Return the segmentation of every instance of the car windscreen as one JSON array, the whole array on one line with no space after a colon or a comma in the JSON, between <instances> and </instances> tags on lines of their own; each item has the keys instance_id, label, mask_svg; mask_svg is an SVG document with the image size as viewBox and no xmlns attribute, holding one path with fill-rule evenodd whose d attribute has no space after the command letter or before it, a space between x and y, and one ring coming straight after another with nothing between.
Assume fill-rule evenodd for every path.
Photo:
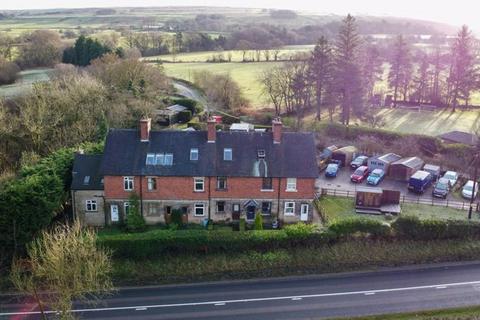
<instances>
[{"instance_id":1,"label":"car windscreen","mask_svg":"<svg viewBox=\"0 0 480 320\"><path fill-rule=\"evenodd\" d=\"M436 189L443 190L447 190L447 185L442 183L437 183L435 187Z\"/></svg>"},{"instance_id":2,"label":"car windscreen","mask_svg":"<svg viewBox=\"0 0 480 320\"><path fill-rule=\"evenodd\" d=\"M355 169L354 175L363 175L364 174L364 170L362 169L357 169L356 171Z\"/></svg>"}]
</instances>

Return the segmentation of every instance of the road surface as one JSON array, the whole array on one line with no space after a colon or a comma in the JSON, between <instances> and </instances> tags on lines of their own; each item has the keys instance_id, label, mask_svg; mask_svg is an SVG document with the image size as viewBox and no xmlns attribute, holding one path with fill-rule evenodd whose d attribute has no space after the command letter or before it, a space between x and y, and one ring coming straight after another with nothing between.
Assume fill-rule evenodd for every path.
<instances>
[{"instance_id":1,"label":"road surface","mask_svg":"<svg viewBox=\"0 0 480 320\"><path fill-rule=\"evenodd\" d=\"M315 319L413 311L474 305L480 305L480 262L454 265L406 268L377 272L284 278L171 286L145 287L122 289L116 294L103 300L101 304L95 306L83 305L75 305L74 312L82 319L250 319ZM0 318L31 319L39 319L38 314L30 314L19 318L18 310L27 311L25 306L13 300L0 297L0 301L4 304L0 309Z\"/></svg>"}]
</instances>

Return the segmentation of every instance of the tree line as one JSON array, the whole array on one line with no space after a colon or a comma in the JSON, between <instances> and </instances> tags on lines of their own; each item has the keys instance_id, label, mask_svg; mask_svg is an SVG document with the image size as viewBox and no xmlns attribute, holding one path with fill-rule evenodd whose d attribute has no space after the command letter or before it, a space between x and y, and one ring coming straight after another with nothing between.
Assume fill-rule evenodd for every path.
<instances>
[{"instance_id":1,"label":"tree line","mask_svg":"<svg viewBox=\"0 0 480 320\"><path fill-rule=\"evenodd\" d=\"M468 105L473 91L480 89L478 62L477 41L467 26L464 25L446 49L441 42L428 51L414 48L401 34L395 37L386 48L360 36L355 18L349 14L345 19L334 41L330 41L326 36L321 36L311 53L296 56L293 60L263 72L259 78L268 101L274 106L276 114L287 113L296 114L299 123L305 111L315 108L317 121L321 119L324 112L328 112L328 117L332 122L334 114L340 112L340 121L346 125L350 124L352 115L367 120L372 116L367 107L380 104L381 96L386 93L386 104L395 107L400 103L433 104L439 107L450 107L454 112L459 104ZM379 92L377 84L382 78L386 64L388 68L388 92Z\"/></svg>"}]
</instances>

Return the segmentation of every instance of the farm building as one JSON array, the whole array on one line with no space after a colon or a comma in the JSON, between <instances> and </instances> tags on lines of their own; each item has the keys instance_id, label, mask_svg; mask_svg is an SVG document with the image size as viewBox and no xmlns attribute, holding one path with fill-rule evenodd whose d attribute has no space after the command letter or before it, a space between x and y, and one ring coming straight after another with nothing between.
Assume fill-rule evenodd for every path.
<instances>
[{"instance_id":1,"label":"farm building","mask_svg":"<svg viewBox=\"0 0 480 320\"><path fill-rule=\"evenodd\" d=\"M340 161L342 166L348 166L352 160L353 160L356 155L357 151L357 148L353 146L347 146L333 151L332 158L332 159Z\"/></svg>"},{"instance_id":2,"label":"farm building","mask_svg":"<svg viewBox=\"0 0 480 320\"><path fill-rule=\"evenodd\" d=\"M424 165L424 161L417 157L410 157L406 158L403 158L391 164L390 169L389 176L394 179L401 181L408 181L409 179L416 171L421 170Z\"/></svg>"},{"instance_id":3,"label":"farm building","mask_svg":"<svg viewBox=\"0 0 480 320\"><path fill-rule=\"evenodd\" d=\"M382 169L388 176L389 172L389 168L392 163L401 159L401 156L398 155L393 153L388 153L378 157L374 157L369 159L368 162L368 167L370 172L374 170L375 169Z\"/></svg>"}]
</instances>

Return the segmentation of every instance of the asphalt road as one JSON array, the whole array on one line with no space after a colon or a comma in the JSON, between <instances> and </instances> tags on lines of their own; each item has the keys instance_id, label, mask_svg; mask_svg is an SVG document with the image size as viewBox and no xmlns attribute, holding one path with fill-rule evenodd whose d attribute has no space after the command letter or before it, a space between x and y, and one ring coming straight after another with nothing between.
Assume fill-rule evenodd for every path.
<instances>
[{"instance_id":1,"label":"asphalt road","mask_svg":"<svg viewBox=\"0 0 480 320\"><path fill-rule=\"evenodd\" d=\"M171 286L146 287L123 289L114 295L105 299L97 306L75 305L74 312L82 319L278 319L315 319L413 311L474 305L480 305L480 263L461 265L395 269L377 272L330 275L244 281L225 282ZM0 318L21 319L40 319L38 314L16 314L20 310L28 311L29 307L9 298L1 298L3 305L0 309Z\"/></svg>"}]
</instances>

